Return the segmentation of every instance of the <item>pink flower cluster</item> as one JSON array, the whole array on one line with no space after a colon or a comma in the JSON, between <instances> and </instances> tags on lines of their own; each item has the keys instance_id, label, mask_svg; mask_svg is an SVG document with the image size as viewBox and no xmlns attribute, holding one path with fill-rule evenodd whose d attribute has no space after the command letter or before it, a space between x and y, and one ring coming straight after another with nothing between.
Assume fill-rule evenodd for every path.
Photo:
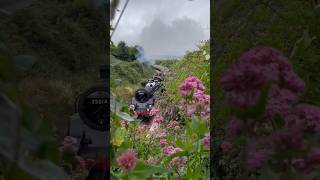
<instances>
[{"instance_id":1,"label":"pink flower cluster","mask_svg":"<svg viewBox=\"0 0 320 180\"><path fill-rule=\"evenodd\" d=\"M125 172L131 171L135 169L137 158L137 154L134 150L130 149L128 149L121 155L116 158L117 163L121 169L122 170Z\"/></svg>"},{"instance_id":2,"label":"pink flower cluster","mask_svg":"<svg viewBox=\"0 0 320 180\"><path fill-rule=\"evenodd\" d=\"M173 120L171 121L167 124L167 129L175 129L176 130L180 128L179 125L180 124L176 121Z\"/></svg>"},{"instance_id":3,"label":"pink flower cluster","mask_svg":"<svg viewBox=\"0 0 320 180\"><path fill-rule=\"evenodd\" d=\"M182 157L176 157L172 158L172 159L169 164L169 166L170 168L178 171L182 171L187 160L188 159L184 156ZM169 155L175 154L175 153L183 151L181 148L177 147L176 148L172 146L168 146L166 149L166 153Z\"/></svg>"},{"instance_id":4,"label":"pink flower cluster","mask_svg":"<svg viewBox=\"0 0 320 180\"><path fill-rule=\"evenodd\" d=\"M208 132L203 139L203 145L205 149L209 150L210 148L210 143L211 137L210 136L210 132Z\"/></svg>"},{"instance_id":5,"label":"pink flower cluster","mask_svg":"<svg viewBox=\"0 0 320 180\"><path fill-rule=\"evenodd\" d=\"M163 121L163 117L161 115L157 115L155 116L154 116L152 120L154 124L155 123L162 123Z\"/></svg>"},{"instance_id":6,"label":"pink flower cluster","mask_svg":"<svg viewBox=\"0 0 320 180\"><path fill-rule=\"evenodd\" d=\"M305 86L304 82L294 73L292 68L287 59L276 50L272 48L261 47L251 49L240 58L239 64L233 67L225 73L221 79L221 83L225 93L225 99L229 107L236 108L239 110L247 110L256 104L263 88L269 84L266 106L262 117L252 118L237 117L233 114L225 127L225 140L221 145L222 150L226 154L230 153L234 143L245 134L247 139L245 145L247 150L246 163L249 170L256 173L265 163L272 162L272 164L284 168L293 167L296 172L306 174L311 172L320 171L314 165L320 165L320 150L313 147L313 144L308 141L305 137L312 137L320 134L320 108L316 106L305 104L298 104L299 97L304 92ZM293 159L292 164L288 163Z\"/></svg>"},{"instance_id":7,"label":"pink flower cluster","mask_svg":"<svg viewBox=\"0 0 320 180\"><path fill-rule=\"evenodd\" d=\"M206 94L204 94L205 88L201 81L196 77L192 76L191 76L187 78L186 78L183 83L179 86L181 94L186 98L181 100L180 99L180 104L182 107L186 107L188 117L189 116L191 116L197 112L200 112L201 117L206 118L208 118L210 114L210 96Z\"/></svg>"},{"instance_id":8,"label":"pink flower cluster","mask_svg":"<svg viewBox=\"0 0 320 180\"><path fill-rule=\"evenodd\" d=\"M150 110L150 115L156 115L161 111L155 107L152 107L151 112Z\"/></svg>"},{"instance_id":9,"label":"pink flower cluster","mask_svg":"<svg viewBox=\"0 0 320 180\"><path fill-rule=\"evenodd\" d=\"M185 164L187 160L187 157L175 157L170 161L169 166L170 168L180 172L183 171Z\"/></svg>"},{"instance_id":10,"label":"pink flower cluster","mask_svg":"<svg viewBox=\"0 0 320 180\"><path fill-rule=\"evenodd\" d=\"M186 78L183 83L179 86L180 91L183 96L189 96L193 93L197 91L202 91L202 93L205 89L204 85L202 83L198 78L194 76L189 76L191 77Z\"/></svg>"},{"instance_id":11,"label":"pink flower cluster","mask_svg":"<svg viewBox=\"0 0 320 180\"><path fill-rule=\"evenodd\" d=\"M239 108L240 109L244 109L254 105L256 103L261 91L261 88L268 83L272 83L271 89L269 92L269 100L267 106L267 111L266 113L272 116L281 115L283 111L287 112L288 104L294 102L300 94L304 92L305 86L304 82L294 73L292 68L288 61L280 52L275 49L267 47L257 47L259 48L254 48L243 54L238 64L226 72L221 79L221 84L225 92L226 101L230 106Z\"/></svg>"},{"instance_id":12,"label":"pink flower cluster","mask_svg":"<svg viewBox=\"0 0 320 180\"><path fill-rule=\"evenodd\" d=\"M178 147L176 148L172 146L168 146L166 149L166 153L169 155L171 155L175 153L183 151L182 150L182 149Z\"/></svg>"}]
</instances>

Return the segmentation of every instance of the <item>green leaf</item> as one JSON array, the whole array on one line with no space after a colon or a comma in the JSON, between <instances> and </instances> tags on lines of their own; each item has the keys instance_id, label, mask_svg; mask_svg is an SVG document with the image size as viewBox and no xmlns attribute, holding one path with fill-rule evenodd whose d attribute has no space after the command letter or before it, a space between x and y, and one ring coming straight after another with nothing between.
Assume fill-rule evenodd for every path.
<instances>
[{"instance_id":1,"label":"green leaf","mask_svg":"<svg viewBox=\"0 0 320 180\"><path fill-rule=\"evenodd\" d=\"M175 157L179 157L188 156L189 154L189 152L187 151L183 151L175 153L170 156L171 159Z\"/></svg>"},{"instance_id":2,"label":"green leaf","mask_svg":"<svg viewBox=\"0 0 320 180\"><path fill-rule=\"evenodd\" d=\"M129 175L130 179L143 179L148 177L153 174L158 173L164 173L169 172L166 169L159 166L155 166L146 164L146 163L141 160L138 160L137 164L133 172L130 172Z\"/></svg>"},{"instance_id":3,"label":"green leaf","mask_svg":"<svg viewBox=\"0 0 320 180\"><path fill-rule=\"evenodd\" d=\"M130 122L134 121L136 120L127 113L123 112L120 112L115 114L122 119Z\"/></svg>"},{"instance_id":4,"label":"green leaf","mask_svg":"<svg viewBox=\"0 0 320 180\"><path fill-rule=\"evenodd\" d=\"M127 131L125 130L127 129L117 128L115 132L114 136L112 140L112 144L115 146L119 146L117 147L121 146L121 145L124 141L124 139L126 135Z\"/></svg>"},{"instance_id":5,"label":"green leaf","mask_svg":"<svg viewBox=\"0 0 320 180\"><path fill-rule=\"evenodd\" d=\"M18 55L13 57L15 65L18 71L23 72L25 72L31 70L34 64L36 63L37 59L35 57L28 55Z\"/></svg>"},{"instance_id":6,"label":"green leaf","mask_svg":"<svg viewBox=\"0 0 320 180\"><path fill-rule=\"evenodd\" d=\"M260 174L261 172L261 180L268 180L272 179L274 180L278 179L277 175L268 167L263 167L265 168L261 169Z\"/></svg>"}]
</instances>

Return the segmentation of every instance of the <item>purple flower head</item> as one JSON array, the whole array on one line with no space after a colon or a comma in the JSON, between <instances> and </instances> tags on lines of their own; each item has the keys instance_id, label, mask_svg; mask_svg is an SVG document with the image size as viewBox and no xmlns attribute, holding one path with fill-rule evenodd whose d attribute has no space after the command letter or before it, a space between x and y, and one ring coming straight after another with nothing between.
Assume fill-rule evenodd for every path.
<instances>
[{"instance_id":1,"label":"purple flower head","mask_svg":"<svg viewBox=\"0 0 320 180\"><path fill-rule=\"evenodd\" d=\"M210 136L210 132L206 133L205 137L203 139L203 145L205 149L209 150L210 148L210 143L211 137Z\"/></svg>"},{"instance_id":2,"label":"purple flower head","mask_svg":"<svg viewBox=\"0 0 320 180\"><path fill-rule=\"evenodd\" d=\"M291 66L288 62L288 60L275 49L266 47L261 47L257 48L254 48L243 54L240 59L240 63L226 72L221 79L221 83L225 93L226 100L228 105L242 109L250 107L256 103L260 93L261 89L267 82L271 82L272 84L277 85L288 92L290 91L292 98L295 94L294 98L302 93L305 87L304 83L293 71ZM284 108L288 108L282 105L278 106L277 104L284 104L284 102L278 102L274 99L270 104ZM269 107L270 110L280 110L277 108ZM269 112L273 115L277 114L277 112ZM282 96L281 99L286 98ZM279 94L277 98L281 97L280 96ZM288 93L284 95L284 96L288 95Z\"/></svg>"},{"instance_id":3,"label":"purple flower head","mask_svg":"<svg viewBox=\"0 0 320 180\"><path fill-rule=\"evenodd\" d=\"M135 153L135 151L131 149L126 150L122 155L121 155L116 158L118 159L116 159L119 166L123 171L127 172L133 170L135 168L137 159L137 153Z\"/></svg>"},{"instance_id":4,"label":"purple flower head","mask_svg":"<svg viewBox=\"0 0 320 180\"><path fill-rule=\"evenodd\" d=\"M165 139L161 139L160 142L159 142L161 147L165 147L163 146L167 145L167 141Z\"/></svg>"},{"instance_id":5,"label":"purple flower head","mask_svg":"<svg viewBox=\"0 0 320 180\"><path fill-rule=\"evenodd\" d=\"M248 143L247 156L247 165L249 170L253 172L255 172L259 170L267 160L269 160L272 153L270 149L263 147L263 145L260 144L261 142L254 141L249 144ZM260 147L261 145L262 147Z\"/></svg>"},{"instance_id":6,"label":"purple flower head","mask_svg":"<svg viewBox=\"0 0 320 180\"><path fill-rule=\"evenodd\" d=\"M160 115L155 115L157 116L153 117L153 123L159 123L163 122L163 117Z\"/></svg>"},{"instance_id":7,"label":"purple flower head","mask_svg":"<svg viewBox=\"0 0 320 180\"><path fill-rule=\"evenodd\" d=\"M297 105L294 109L294 111L296 115L296 123L300 125L304 125L306 133L320 133L320 108L316 106L305 104L299 104L301 105Z\"/></svg>"},{"instance_id":8,"label":"purple flower head","mask_svg":"<svg viewBox=\"0 0 320 180\"><path fill-rule=\"evenodd\" d=\"M227 139L231 139L231 140L235 138L240 134L243 127L243 122L235 117L232 117L232 118L227 124L225 128L225 132L226 136Z\"/></svg>"},{"instance_id":9,"label":"purple flower head","mask_svg":"<svg viewBox=\"0 0 320 180\"><path fill-rule=\"evenodd\" d=\"M172 146L168 146L166 149L166 153L169 154L174 154L175 152L175 148Z\"/></svg>"},{"instance_id":10,"label":"purple flower head","mask_svg":"<svg viewBox=\"0 0 320 180\"><path fill-rule=\"evenodd\" d=\"M150 115L157 115L160 111L160 110L154 107L153 106L150 112Z\"/></svg>"}]
</instances>

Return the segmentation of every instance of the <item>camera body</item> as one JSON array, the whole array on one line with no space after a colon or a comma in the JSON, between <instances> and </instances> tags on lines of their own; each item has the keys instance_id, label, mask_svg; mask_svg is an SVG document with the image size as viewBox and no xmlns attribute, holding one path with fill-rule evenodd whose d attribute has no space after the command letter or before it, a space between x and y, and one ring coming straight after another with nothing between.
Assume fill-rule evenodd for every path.
<instances>
[{"instance_id":1,"label":"camera body","mask_svg":"<svg viewBox=\"0 0 320 180\"><path fill-rule=\"evenodd\" d=\"M94 85L90 87L82 93L78 97L75 102L75 113L71 117L69 122L68 135L73 137L77 139L76 150L78 155L85 158L91 158L93 159L107 157L108 144L109 140L108 132L109 126L109 115L108 113L110 104L109 101L109 90L107 80L109 70L107 66L100 66L100 81Z\"/></svg>"}]
</instances>

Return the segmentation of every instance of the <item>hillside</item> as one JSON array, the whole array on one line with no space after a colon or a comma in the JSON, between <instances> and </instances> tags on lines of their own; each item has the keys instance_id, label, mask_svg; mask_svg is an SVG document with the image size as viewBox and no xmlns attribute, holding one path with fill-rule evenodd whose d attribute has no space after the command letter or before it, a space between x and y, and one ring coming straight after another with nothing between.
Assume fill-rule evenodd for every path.
<instances>
[{"instance_id":1,"label":"hillside","mask_svg":"<svg viewBox=\"0 0 320 180\"><path fill-rule=\"evenodd\" d=\"M205 87L208 87L204 93L210 94L210 62L209 58L210 46L209 41L207 41L198 46L198 50L191 52L187 52L185 56L180 60L174 63L169 65L169 68L172 73L166 78L166 82L165 86L166 86L170 101L171 100L176 101L181 98L179 90L179 86L183 80L190 76L195 76L199 78L203 83Z\"/></svg>"},{"instance_id":2,"label":"hillside","mask_svg":"<svg viewBox=\"0 0 320 180\"><path fill-rule=\"evenodd\" d=\"M45 119L52 124L55 129L59 129L57 133L61 135L64 134L67 127L67 121L74 111L74 103L75 99L79 94L98 80L99 76L99 65L107 62L105 43L106 25L103 18L88 1L84 0L78 1L50 1L36 0L28 7L17 11L9 16L2 15L0 19L0 41L5 47L10 55L14 56L21 55L21 61L29 62L24 57L32 59L29 70L19 74L18 88L22 99Z\"/></svg>"},{"instance_id":3,"label":"hillside","mask_svg":"<svg viewBox=\"0 0 320 180\"><path fill-rule=\"evenodd\" d=\"M140 83L147 79L151 78L154 74L154 70L149 66L146 66L142 64L138 61L132 61L132 62L120 60L116 58L113 56L110 57L111 61L111 70L110 74L111 82L111 91L115 93L118 97L121 97L121 101L125 103L128 103L131 99L134 92L140 85Z\"/></svg>"}]
</instances>

